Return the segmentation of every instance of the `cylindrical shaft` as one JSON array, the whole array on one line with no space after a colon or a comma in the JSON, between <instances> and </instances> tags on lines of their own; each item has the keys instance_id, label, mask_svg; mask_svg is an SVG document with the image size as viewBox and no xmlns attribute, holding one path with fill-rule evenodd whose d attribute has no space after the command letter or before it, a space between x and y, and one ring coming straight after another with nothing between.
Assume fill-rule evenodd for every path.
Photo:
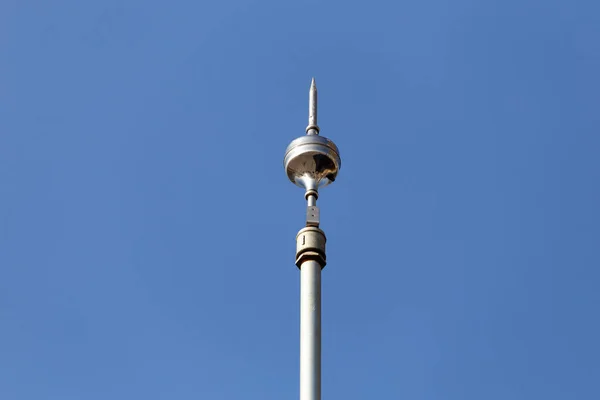
<instances>
[{"instance_id":1,"label":"cylindrical shaft","mask_svg":"<svg viewBox=\"0 0 600 400\"><path fill-rule=\"evenodd\" d=\"M309 91L309 125L317 125L317 92L316 83L313 77Z\"/></svg>"},{"instance_id":2,"label":"cylindrical shaft","mask_svg":"<svg viewBox=\"0 0 600 400\"><path fill-rule=\"evenodd\" d=\"M300 400L321 400L321 266L317 261L311 260L305 260L300 267L301 273L301 278L300 313L301 317L300 326Z\"/></svg>"},{"instance_id":3,"label":"cylindrical shaft","mask_svg":"<svg viewBox=\"0 0 600 400\"><path fill-rule=\"evenodd\" d=\"M309 91L309 123L306 129L307 135L318 135L319 129L317 122L317 92L316 83L313 77Z\"/></svg>"}]
</instances>

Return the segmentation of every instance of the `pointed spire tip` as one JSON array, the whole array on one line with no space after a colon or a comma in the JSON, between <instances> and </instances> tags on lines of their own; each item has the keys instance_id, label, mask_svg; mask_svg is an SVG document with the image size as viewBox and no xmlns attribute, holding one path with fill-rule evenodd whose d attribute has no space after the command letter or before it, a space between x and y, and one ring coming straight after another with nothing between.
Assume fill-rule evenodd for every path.
<instances>
[{"instance_id":1,"label":"pointed spire tip","mask_svg":"<svg viewBox=\"0 0 600 400\"><path fill-rule=\"evenodd\" d=\"M317 89L315 79L313 76L311 83L311 86L309 90L309 124L306 130L307 134L312 135L318 135L319 131L319 128L317 124Z\"/></svg>"}]
</instances>

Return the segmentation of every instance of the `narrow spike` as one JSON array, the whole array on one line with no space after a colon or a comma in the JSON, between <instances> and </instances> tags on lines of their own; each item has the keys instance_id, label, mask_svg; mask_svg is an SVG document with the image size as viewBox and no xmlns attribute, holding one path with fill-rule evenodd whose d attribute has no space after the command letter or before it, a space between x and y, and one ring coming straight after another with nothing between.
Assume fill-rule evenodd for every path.
<instances>
[{"instance_id":1,"label":"narrow spike","mask_svg":"<svg viewBox=\"0 0 600 400\"><path fill-rule=\"evenodd\" d=\"M318 135L319 129L317 122L317 91L316 82L313 76L311 83L309 91L309 120L308 125L306 129L307 134L312 135Z\"/></svg>"}]
</instances>

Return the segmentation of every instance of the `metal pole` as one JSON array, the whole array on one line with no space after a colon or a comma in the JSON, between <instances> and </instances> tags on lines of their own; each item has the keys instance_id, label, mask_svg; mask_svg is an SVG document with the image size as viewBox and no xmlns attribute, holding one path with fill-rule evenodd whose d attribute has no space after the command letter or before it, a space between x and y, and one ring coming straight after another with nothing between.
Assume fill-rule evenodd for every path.
<instances>
[{"instance_id":1,"label":"metal pole","mask_svg":"<svg viewBox=\"0 0 600 400\"><path fill-rule=\"evenodd\" d=\"M300 269L301 278L300 309L300 400L321 400L321 274L322 266L318 261L310 259L301 262ZM317 191L311 190L305 194L307 201L307 223L309 223L309 214L315 215L317 196ZM311 121L316 126L316 105L313 110L315 118ZM302 240L306 244L306 237L302 234ZM318 225L318 213L317 219L313 225ZM313 104L313 98L310 103Z\"/></svg>"},{"instance_id":2,"label":"metal pole","mask_svg":"<svg viewBox=\"0 0 600 400\"><path fill-rule=\"evenodd\" d=\"M338 149L332 141L319 135L319 127L317 123L317 88L313 77L309 91L309 123L306 129L307 135L296 139L287 147L283 165L290 181L305 189L305 197L307 201L306 218L306 226L297 234L296 264L300 271L301 278L300 303L300 400L321 400L321 270L326 264L325 246L326 242L325 234L320 228L320 211L316 204L319 195L318 189L334 181L340 168L341 162Z\"/></svg>"},{"instance_id":3,"label":"metal pole","mask_svg":"<svg viewBox=\"0 0 600 400\"><path fill-rule=\"evenodd\" d=\"M316 260L307 260L300 265L301 273L300 314L301 315L300 328L300 400L321 400L321 265Z\"/></svg>"},{"instance_id":4,"label":"metal pole","mask_svg":"<svg viewBox=\"0 0 600 400\"><path fill-rule=\"evenodd\" d=\"M300 307L300 400L321 400L321 270L326 264L326 256L325 252L326 238L324 232L316 226L307 226L299 231L297 238L296 264L300 269L301 280Z\"/></svg>"}]
</instances>

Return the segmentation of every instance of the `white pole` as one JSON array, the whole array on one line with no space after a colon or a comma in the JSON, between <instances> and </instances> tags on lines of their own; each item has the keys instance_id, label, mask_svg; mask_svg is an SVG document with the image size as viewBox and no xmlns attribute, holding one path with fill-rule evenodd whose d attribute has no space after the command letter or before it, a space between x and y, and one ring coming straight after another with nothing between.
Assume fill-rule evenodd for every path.
<instances>
[{"instance_id":1,"label":"white pole","mask_svg":"<svg viewBox=\"0 0 600 400\"><path fill-rule=\"evenodd\" d=\"M309 91L309 124L306 129L307 135L296 139L288 146L284 159L284 167L287 175L291 182L305 189L305 197L307 201L306 218L306 226L299 231L296 237L296 266L301 269L300 312L300 400L321 400L321 272L326 263L326 235L320 228L320 211L316 204L318 197L318 188L334 182L341 164L338 147L329 139L319 136L319 128L317 124L317 88L313 77Z\"/></svg>"},{"instance_id":2,"label":"white pole","mask_svg":"<svg viewBox=\"0 0 600 400\"><path fill-rule=\"evenodd\" d=\"M300 324L300 400L321 400L321 266L316 260L305 260L301 266L301 279L300 310L301 319Z\"/></svg>"}]
</instances>

